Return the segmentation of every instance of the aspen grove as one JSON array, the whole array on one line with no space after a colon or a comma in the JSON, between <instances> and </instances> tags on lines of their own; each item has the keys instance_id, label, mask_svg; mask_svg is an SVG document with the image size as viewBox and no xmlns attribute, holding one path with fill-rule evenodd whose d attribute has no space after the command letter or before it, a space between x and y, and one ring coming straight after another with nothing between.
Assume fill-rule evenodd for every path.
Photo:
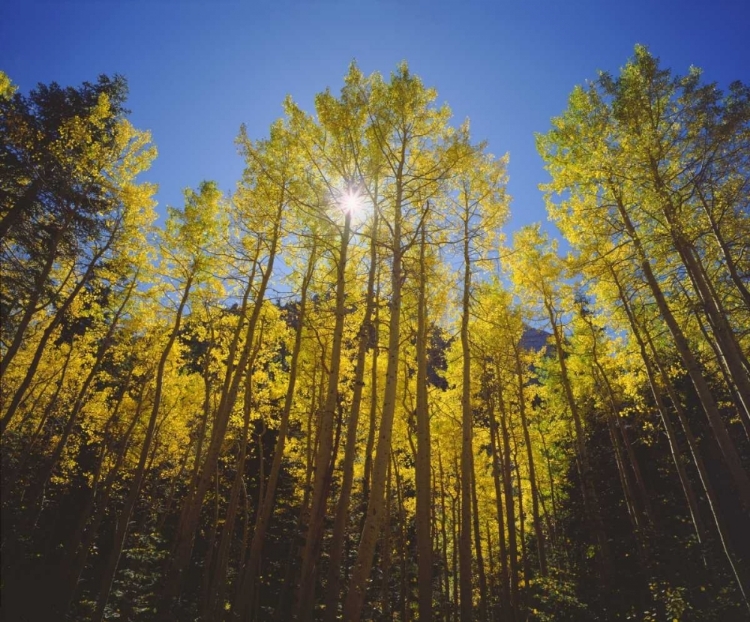
<instances>
[{"instance_id":1,"label":"aspen grove","mask_svg":"<svg viewBox=\"0 0 750 622\"><path fill-rule=\"evenodd\" d=\"M724 93L693 67L684 76L667 69L644 47L639 45L618 75L603 74L572 91L566 107L535 140L548 174L541 188L560 240L539 224L508 231L507 155L495 156L403 62L388 78L350 66L339 93L322 91L309 112L287 97L283 116L260 138L240 128L236 144L245 169L231 194L201 179L158 219L154 185L140 180L157 154L150 135L128 122L126 79L104 76L76 87L42 84L25 95L0 71L0 337L2 473L2 615L9 620L418 621L747 620L750 606L750 88L737 81Z\"/></svg>"}]
</instances>

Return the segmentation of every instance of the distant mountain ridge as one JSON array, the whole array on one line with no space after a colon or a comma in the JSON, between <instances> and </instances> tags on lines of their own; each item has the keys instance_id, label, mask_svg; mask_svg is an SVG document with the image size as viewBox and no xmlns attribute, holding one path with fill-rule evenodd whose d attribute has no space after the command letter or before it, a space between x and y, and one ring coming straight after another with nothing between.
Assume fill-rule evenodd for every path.
<instances>
[{"instance_id":1,"label":"distant mountain ridge","mask_svg":"<svg viewBox=\"0 0 750 622\"><path fill-rule=\"evenodd\" d=\"M521 347L524 349L538 352L549 347L548 340L552 333L525 325L524 328L524 332L521 339Z\"/></svg>"}]
</instances>

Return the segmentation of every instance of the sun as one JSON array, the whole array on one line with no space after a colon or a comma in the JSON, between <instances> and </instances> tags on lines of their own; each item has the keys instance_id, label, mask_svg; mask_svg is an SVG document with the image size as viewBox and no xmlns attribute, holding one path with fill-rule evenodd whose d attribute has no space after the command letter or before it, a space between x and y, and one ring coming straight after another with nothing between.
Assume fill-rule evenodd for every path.
<instances>
[{"instance_id":1,"label":"sun","mask_svg":"<svg viewBox=\"0 0 750 622\"><path fill-rule=\"evenodd\" d=\"M344 192L339 199L339 203L343 211L353 215L357 213L362 209L364 202L363 198L357 190L350 189Z\"/></svg>"}]
</instances>

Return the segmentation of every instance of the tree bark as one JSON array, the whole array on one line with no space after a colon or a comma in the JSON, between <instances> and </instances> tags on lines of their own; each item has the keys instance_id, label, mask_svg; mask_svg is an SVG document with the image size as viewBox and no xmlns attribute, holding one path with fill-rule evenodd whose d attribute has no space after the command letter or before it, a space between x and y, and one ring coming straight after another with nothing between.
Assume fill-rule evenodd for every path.
<instances>
[{"instance_id":1,"label":"tree bark","mask_svg":"<svg viewBox=\"0 0 750 622\"><path fill-rule=\"evenodd\" d=\"M416 350L417 362L416 397L417 453L415 465L417 558L418 574L418 605L420 622L430 622L432 618L432 544L430 531L432 502L431 471L431 445L427 385L427 354L426 285L425 252L426 241L425 222L422 226L419 261L420 270L418 291Z\"/></svg>"},{"instance_id":2,"label":"tree bark","mask_svg":"<svg viewBox=\"0 0 750 622\"><path fill-rule=\"evenodd\" d=\"M472 552L471 492L471 479L473 471L473 417L471 401L471 359L469 337L469 324L471 281L471 262L469 250L470 242L469 219L468 213L463 220L463 257L464 265L460 338L462 350L462 390L461 397L462 419L461 468L461 536L459 545L461 609L461 622L470 622L473 618Z\"/></svg>"},{"instance_id":3,"label":"tree bark","mask_svg":"<svg viewBox=\"0 0 750 622\"><path fill-rule=\"evenodd\" d=\"M487 583L481 539L481 534L479 518L477 490L476 487L476 473L474 467L474 462L472 456L472 497L474 540L474 547L476 552L477 572L479 581L480 597L479 619L484 621L488 620L488 594Z\"/></svg>"}]
</instances>

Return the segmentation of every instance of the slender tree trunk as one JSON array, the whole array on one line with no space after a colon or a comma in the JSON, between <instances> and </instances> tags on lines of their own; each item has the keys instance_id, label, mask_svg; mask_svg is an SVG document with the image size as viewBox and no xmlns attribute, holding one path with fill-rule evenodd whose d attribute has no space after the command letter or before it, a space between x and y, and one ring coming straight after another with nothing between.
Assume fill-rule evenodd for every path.
<instances>
[{"instance_id":1,"label":"slender tree trunk","mask_svg":"<svg viewBox=\"0 0 750 622\"><path fill-rule=\"evenodd\" d=\"M203 445L205 441L206 433L212 411L212 406L211 401L213 384L210 377L209 352L207 352L203 372L204 398L201 419L199 425L195 455L191 472L189 491L194 490L196 484L202 457Z\"/></svg>"},{"instance_id":2,"label":"slender tree trunk","mask_svg":"<svg viewBox=\"0 0 750 622\"><path fill-rule=\"evenodd\" d=\"M473 471L473 417L471 401L471 359L469 337L469 324L471 281L471 262L469 250L470 242L468 215L463 221L463 254L464 266L460 337L462 352L462 392L461 396L462 418L461 469L461 537L459 545L460 565L461 618L462 622L470 622L473 618L472 553L471 494L471 479Z\"/></svg>"},{"instance_id":3,"label":"slender tree trunk","mask_svg":"<svg viewBox=\"0 0 750 622\"><path fill-rule=\"evenodd\" d=\"M729 324L726 314L699 258L692 247L688 245L682 237L675 234L675 244L702 302L702 306L714 336L714 340L722 358L722 362L728 371L731 380L742 402L741 412L745 419L750 419L750 378L748 361L740 348L735 335Z\"/></svg>"},{"instance_id":4,"label":"slender tree trunk","mask_svg":"<svg viewBox=\"0 0 750 622\"><path fill-rule=\"evenodd\" d=\"M370 385L369 424L365 450L364 472L362 486L362 503L365 508L369 502L370 492L372 482L372 473L373 457L377 427L378 401L378 394L377 390L379 377L378 370L379 346L379 312L377 304L375 309L374 330L374 345L372 354L371 373ZM366 516L366 512L363 512L363 526Z\"/></svg>"},{"instance_id":5,"label":"slender tree trunk","mask_svg":"<svg viewBox=\"0 0 750 622\"><path fill-rule=\"evenodd\" d=\"M78 295L86 284L90 281L100 260L109 249L115 239L116 234L112 233L106 244L94 254L85 271L70 293L58 309L50 322L43 332L35 351L34 355L28 367L21 383L14 393L10 403L0 423L0 437L15 414L33 379L51 337L60 324Z\"/></svg>"},{"instance_id":6,"label":"slender tree trunk","mask_svg":"<svg viewBox=\"0 0 750 622\"><path fill-rule=\"evenodd\" d=\"M454 622L458 621L460 613L459 590L459 531L460 527L459 523L460 511L459 505L460 497L460 488L455 495L451 495L452 527L452 567L453 587L452 610Z\"/></svg>"},{"instance_id":7,"label":"slender tree trunk","mask_svg":"<svg viewBox=\"0 0 750 622\"><path fill-rule=\"evenodd\" d=\"M178 472L171 479L171 483L164 507L161 511L161 515L156 524L155 532L161 533L168 518L172 508L176 495L179 483L184 481L184 476L187 469L187 465L192 453L194 452L194 446L192 440L184 449L183 457L180 461L180 466Z\"/></svg>"},{"instance_id":8,"label":"slender tree trunk","mask_svg":"<svg viewBox=\"0 0 750 622\"><path fill-rule=\"evenodd\" d=\"M502 440L502 469L505 505L508 533L509 572L511 620L520 619L520 609L518 574L518 555L514 498L512 482L510 437L508 427L507 414L502 389L499 385L496 391L500 413L500 424ZM500 374L498 369L497 378L500 383Z\"/></svg>"},{"instance_id":9,"label":"slender tree trunk","mask_svg":"<svg viewBox=\"0 0 750 622\"><path fill-rule=\"evenodd\" d=\"M741 296L747 311L750 311L750 291L740 274L733 257L728 244L722 234L718 223L715 218L704 194L698 185L696 189L704 212L706 214L712 232L723 257L729 274L731 279Z\"/></svg>"},{"instance_id":10,"label":"slender tree trunk","mask_svg":"<svg viewBox=\"0 0 750 622\"><path fill-rule=\"evenodd\" d=\"M480 595L480 620L488 621L488 593L487 584L481 540L481 534L479 518L477 490L476 483L476 474L472 455L472 497L473 517L474 539L474 547L476 552L477 564L477 572L479 581Z\"/></svg>"},{"instance_id":11,"label":"slender tree trunk","mask_svg":"<svg viewBox=\"0 0 750 622\"><path fill-rule=\"evenodd\" d=\"M333 428L339 397L339 385L345 311L347 254L350 238L351 212L347 210L340 246L337 268L335 319L326 398L320 414L321 418L318 449L316 454L311 513L303 552L296 612L299 622L305 622L311 618L313 609L318 560L323 539L324 521L332 474L331 464L336 459L333 450Z\"/></svg>"},{"instance_id":12,"label":"slender tree trunk","mask_svg":"<svg viewBox=\"0 0 750 622\"><path fill-rule=\"evenodd\" d=\"M608 264L608 269L618 290L618 295L628 318L632 333L636 340L644 365L651 390L666 432L670 450L686 500L698 541L701 545L705 539L704 531L697 499L694 490L685 470L677 437L659 387L650 357L638 323L629 300L618 276L612 266Z\"/></svg>"},{"instance_id":13,"label":"slender tree trunk","mask_svg":"<svg viewBox=\"0 0 750 622\"><path fill-rule=\"evenodd\" d=\"M392 464L389 460L387 471L387 484L385 492L385 510L384 523L381 538L381 569L382 573L381 592L381 604L382 616L384 620L392 620L392 616L390 592L390 575L392 551L391 536L392 472Z\"/></svg>"},{"instance_id":14,"label":"slender tree trunk","mask_svg":"<svg viewBox=\"0 0 750 622\"><path fill-rule=\"evenodd\" d=\"M230 547L235 534L235 523L239 505L241 491L244 486L244 477L248 438L250 423L250 417L253 407L253 397L252 374L247 374L245 380L245 391L243 407L243 428L240 443L240 453L237 463L235 476L230 494L230 498L225 517L214 570L212 577L207 584L204 598L202 603L203 615L206 619L219 618L223 607L223 602L226 586L226 575L230 552ZM261 330L257 345L248 366L251 370L263 342L263 331ZM203 569L207 576L211 576L210 566L207 562Z\"/></svg>"},{"instance_id":15,"label":"slender tree trunk","mask_svg":"<svg viewBox=\"0 0 750 622\"><path fill-rule=\"evenodd\" d=\"M371 342L375 328L372 319L375 306L375 279L377 271L377 239L378 219L376 211L373 217L373 231L370 246L370 262L364 314L358 337L358 346L353 383L352 398L346 436L341 489L337 503L330 548L328 579L325 598L325 622L332 622L337 618L340 593L341 561L347 529L354 475L354 467L357 445L357 435L364 383L367 349Z\"/></svg>"},{"instance_id":16,"label":"slender tree trunk","mask_svg":"<svg viewBox=\"0 0 750 622\"><path fill-rule=\"evenodd\" d=\"M255 597L257 574L259 570L263 546L272 515L275 499L289 427L289 419L294 402L299 366L299 359L302 343L302 339L306 318L308 289L312 279L317 259L316 249L314 245L308 264L307 270L302 282L293 349L290 365L290 371L285 400L280 420L273 459L267 483L258 510L250 547L249 558L238 583L242 585L232 609L233 616L242 618Z\"/></svg>"},{"instance_id":17,"label":"slender tree trunk","mask_svg":"<svg viewBox=\"0 0 750 622\"><path fill-rule=\"evenodd\" d=\"M702 308L709 322L718 348L744 406L745 417L750 419L750 367L746 358L739 347L737 340L730 326L718 296L694 247L686 238L676 217L677 211L668 187L659 170L657 160L651 155L650 166L653 180L661 200L661 208L668 225L673 244L702 303ZM750 505L746 509L750 510Z\"/></svg>"},{"instance_id":18,"label":"slender tree trunk","mask_svg":"<svg viewBox=\"0 0 750 622\"><path fill-rule=\"evenodd\" d=\"M116 311L105 334L100 341L95 354L94 360L84 381L78 392L64 429L54 449L45 466L42 470L43 474L28 495L30 511L34 511L43 496L45 487L54 473L76 423L83 409L91 387L102 366L106 354L112 345L114 334L135 286L135 280L133 280L120 306Z\"/></svg>"},{"instance_id":19,"label":"slender tree trunk","mask_svg":"<svg viewBox=\"0 0 750 622\"><path fill-rule=\"evenodd\" d=\"M37 425L34 430L29 441L21 451L16 465L6 466L2 469L3 483L3 490L6 494L15 492L16 484L26 468L29 461L36 457L34 450L49 418L60 406L59 397L66 380L68 368L73 355L73 347L68 350L53 393L47 403ZM51 381L41 389L39 396L29 408L29 414L21 419L18 425L21 429L28 420L36 411ZM25 491L22 496L26 496Z\"/></svg>"},{"instance_id":20,"label":"slender tree trunk","mask_svg":"<svg viewBox=\"0 0 750 622\"><path fill-rule=\"evenodd\" d=\"M556 499L554 478L552 468L551 455L540 426L536 426L542 446L542 454L545 459L547 470L547 474L550 485L550 499L552 507L552 520L548 527L548 531L550 535L550 539L553 544L557 542L557 526L560 522L557 510L557 504ZM544 506L544 498L540 497L543 508Z\"/></svg>"},{"instance_id":21,"label":"slender tree trunk","mask_svg":"<svg viewBox=\"0 0 750 622\"><path fill-rule=\"evenodd\" d=\"M102 578L101 585L93 619L98 621L102 620L127 534L131 516L136 504L145 473L146 464L154 434L161 402L164 383L165 368L173 346L180 329L183 312L186 306L194 275L190 274L184 286L182 296L176 312L175 320L167 342L162 352L156 372L154 401L141 451L139 460L125 504L117 520L113 548L110 554Z\"/></svg>"},{"instance_id":22,"label":"slender tree trunk","mask_svg":"<svg viewBox=\"0 0 750 622\"><path fill-rule=\"evenodd\" d=\"M397 460L395 454L391 453L392 467L396 485L396 494L398 522L399 549L401 566L400 567L399 588L400 618L406 622L410 619L407 560L407 552L405 528L406 526L406 514L404 506L403 492L403 488Z\"/></svg>"},{"instance_id":23,"label":"slender tree trunk","mask_svg":"<svg viewBox=\"0 0 750 622\"><path fill-rule=\"evenodd\" d=\"M718 500L704 463L696 440L690 427L688 420L677 395L670 383L666 371L662 366L656 354L656 349L648 332L644 329L643 334L654 356L654 360L684 432L695 465L712 514L722 548L735 578L736 583L746 605L750 611L750 583L739 563L728 535L728 529L719 509Z\"/></svg>"},{"instance_id":24,"label":"slender tree trunk","mask_svg":"<svg viewBox=\"0 0 750 622\"><path fill-rule=\"evenodd\" d=\"M216 551L216 538L218 533L221 501L219 487L219 471L217 467L214 477L214 509L209 531L206 540L206 553L204 558L199 599L200 607L201 614L210 606L210 597L209 593L211 586L213 561Z\"/></svg>"},{"instance_id":25,"label":"slender tree trunk","mask_svg":"<svg viewBox=\"0 0 750 622\"><path fill-rule=\"evenodd\" d=\"M617 430L613 420L614 416L606 416L607 426L615 456L615 460L622 487L628 513L638 549L639 556L644 567L648 567L648 550L646 545L644 536L645 524L635 500L635 494L632 481L624 462L623 449L618 438Z\"/></svg>"},{"instance_id":26,"label":"slender tree trunk","mask_svg":"<svg viewBox=\"0 0 750 622\"><path fill-rule=\"evenodd\" d=\"M42 181L38 178L34 178L28 185L21 196L13 202L12 206L5 213L0 220L0 240L4 240L11 229L19 222L25 213L30 211L39 194L42 190Z\"/></svg>"},{"instance_id":27,"label":"slender tree trunk","mask_svg":"<svg viewBox=\"0 0 750 622\"><path fill-rule=\"evenodd\" d=\"M524 395L525 377L519 345L514 342L513 346L518 386L519 404L519 412L522 425L524 440L526 447L532 503L532 509L533 523L537 547L537 552L541 576L548 576L544 535L542 527L539 510L539 496L533 451L527 418L525 394Z\"/></svg>"},{"instance_id":28,"label":"slender tree trunk","mask_svg":"<svg viewBox=\"0 0 750 622\"><path fill-rule=\"evenodd\" d=\"M51 273L56 257L56 250L61 231L53 239L47 258L39 274L35 280L33 290L26 304L26 307L17 327L13 339L8 347L5 354L0 362L0 377L4 376L5 373L24 341L24 337L33 317L39 310L37 306L42 293L44 284ZM7 338L3 340L7 343Z\"/></svg>"},{"instance_id":29,"label":"slender tree trunk","mask_svg":"<svg viewBox=\"0 0 750 622\"><path fill-rule=\"evenodd\" d=\"M426 309L426 285L425 252L426 241L425 222L422 225L419 261L420 271L418 292L416 350L417 362L416 401L417 451L415 466L417 559L418 573L418 605L420 622L430 622L432 618L432 544L430 534L430 522L432 503L432 490L430 478L431 470L431 445L427 385L427 332Z\"/></svg>"},{"instance_id":30,"label":"slender tree trunk","mask_svg":"<svg viewBox=\"0 0 750 622\"><path fill-rule=\"evenodd\" d=\"M442 560L443 596L442 619L447 622L449 618L449 611L448 606L450 602L450 578L448 552L448 542L446 525L448 518L445 500L446 496L445 489L445 478L442 461L442 453L438 447L438 459L440 490L440 508L441 512L440 529L442 548Z\"/></svg>"},{"instance_id":31,"label":"slender tree trunk","mask_svg":"<svg viewBox=\"0 0 750 622\"><path fill-rule=\"evenodd\" d=\"M622 417L618 416L615 419L615 424L620 433L631 468L635 477L636 484L639 491L641 500L646 519L652 527L656 524L655 516L650 501L650 495L646 487L638 459L633 448L627 428L626 424L622 421Z\"/></svg>"},{"instance_id":32,"label":"slender tree trunk","mask_svg":"<svg viewBox=\"0 0 750 622\"><path fill-rule=\"evenodd\" d=\"M546 300L545 305L555 341L558 361L561 373L561 380L569 409L574 422L576 446L581 469L582 481L581 483L584 505L591 521L600 555L598 560L603 581L607 584L612 575L612 567L610 549L605 530L601 510L593 480L582 421L577 403L573 394L566 361L566 355L563 345L562 329L556 320L556 314L550 301Z\"/></svg>"},{"instance_id":33,"label":"slender tree trunk","mask_svg":"<svg viewBox=\"0 0 750 622\"><path fill-rule=\"evenodd\" d=\"M366 583L370 576L374 553L380 530L387 470L390 459L392 429L396 403L396 393L398 385L398 372L400 337L402 270L401 226L402 180L406 144L404 143L395 183L396 194L394 208L391 290L388 354L381 423L379 430L376 455L373 465L371 494L368 503L366 516L355 565L352 575L344 607L344 619L350 622L359 622L366 594Z\"/></svg>"},{"instance_id":34,"label":"slender tree trunk","mask_svg":"<svg viewBox=\"0 0 750 622\"><path fill-rule=\"evenodd\" d=\"M68 366L74 354L74 348L69 347L61 370L52 372L48 377L41 379L31 387L26 399L34 398L28 408L24 408L25 412L14 426L20 430L32 420L41 406L49 388L53 381L58 377L53 400L48 400L44 411L27 447L31 449L39 437L50 415L62 405L57 400L67 377ZM21 406L26 407L26 400L21 402Z\"/></svg>"},{"instance_id":35,"label":"slender tree trunk","mask_svg":"<svg viewBox=\"0 0 750 622\"><path fill-rule=\"evenodd\" d=\"M510 428L513 452L513 457L512 462L515 466L517 486L518 509L519 525L519 537L521 560L521 566L523 570L524 585L529 585L530 577L530 566L526 541L526 513L524 509L522 479L519 456L518 441L514 429ZM525 610L525 601L522 606Z\"/></svg>"},{"instance_id":36,"label":"slender tree trunk","mask_svg":"<svg viewBox=\"0 0 750 622\"><path fill-rule=\"evenodd\" d=\"M311 383L312 391L306 426L305 475L303 498L298 517L295 533L302 533L302 527L306 524L309 511L311 484L314 469L313 458L317 437L313 424L314 415L319 411L318 396L323 393L323 387L318 388L319 384L316 379L317 365L313 370ZM275 622L287 622L291 617L291 611L293 607L293 599L288 597L292 590L296 572L295 560L300 559L302 548L295 539L290 545L287 559L286 572L274 618Z\"/></svg>"},{"instance_id":37,"label":"slender tree trunk","mask_svg":"<svg viewBox=\"0 0 750 622\"><path fill-rule=\"evenodd\" d=\"M487 540L487 546L489 570L489 574L487 579L488 587L488 620L493 621L495 620L495 610L494 606L496 589L495 588L495 580L496 574L495 570L493 544L491 533L490 523L488 520L485 524Z\"/></svg>"},{"instance_id":38,"label":"slender tree trunk","mask_svg":"<svg viewBox=\"0 0 750 622\"><path fill-rule=\"evenodd\" d=\"M699 363L691 351L687 340L676 319L672 313L652 269L638 234L623 203L618 196L617 207L627 232L635 247L642 270L661 315L668 327L679 355L690 377L728 468L738 494L746 511L750 511L750 479L743 467L735 446L727 431L707 382L701 371Z\"/></svg>"},{"instance_id":39,"label":"slender tree trunk","mask_svg":"<svg viewBox=\"0 0 750 622\"><path fill-rule=\"evenodd\" d=\"M130 444L130 439L141 414L144 403L144 394L148 383L143 383L140 391L135 414L119 442L119 446L114 463L107 475L100 491L93 487L78 520L76 528L66 546L67 552L57 569L56 592L49 598L44 615L56 619L63 619L72 604L80 577L85 567L88 557L109 503L116 478L119 474ZM104 464L105 455L103 451L96 471L100 474ZM122 398L116 406L112 416L117 417Z\"/></svg>"},{"instance_id":40,"label":"slender tree trunk","mask_svg":"<svg viewBox=\"0 0 750 622\"><path fill-rule=\"evenodd\" d=\"M750 442L750 417L746 411L742 398L733 380L731 372L716 340L709 333L709 329L705 326L706 322L697 309L694 315L698 326L706 341L711 347L714 352L718 366L738 413L741 424L745 432L746 437ZM682 282L678 283L682 288L683 293L688 294Z\"/></svg>"},{"instance_id":41,"label":"slender tree trunk","mask_svg":"<svg viewBox=\"0 0 750 622\"><path fill-rule=\"evenodd\" d=\"M273 234L270 242L267 263L260 282L249 321L241 354L235 368L233 364L242 325L240 320L229 352L226 375L221 398L217 411L209 445L194 490L188 496L183 507L178 524L171 555L167 563L162 592L162 601L158 609L158 617L167 620L172 619L171 607L178 595L182 576L190 561L196 531L204 498L211 481L211 476L219 459L231 412L234 408L243 374L252 372L246 369L261 312L267 287L272 273L280 236L281 216L285 203L282 197L278 207ZM252 282L249 282L244 296L240 318L244 317Z\"/></svg>"},{"instance_id":42,"label":"slender tree trunk","mask_svg":"<svg viewBox=\"0 0 750 622\"><path fill-rule=\"evenodd\" d=\"M509 622L515 622L516 616L516 609L512 602L509 580L508 557L505 536L505 521L503 513L503 500L501 488L501 479L504 475L504 459L501 454L500 447L498 426L495 414L494 399L491 395L487 401L488 416L490 423L490 436L492 456L492 469L496 500L496 513L497 519L500 562L500 582L501 586L500 601L502 614L508 618Z\"/></svg>"},{"instance_id":43,"label":"slender tree trunk","mask_svg":"<svg viewBox=\"0 0 750 622\"><path fill-rule=\"evenodd\" d=\"M603 386L605 394L609 403L610 414L607 418L607 422L626 501L643 561L648 562L648 552L645 540L645 532L649 523L653 524L649 501L644 482L641 477L639 465L628 442L627 450L631 468L627 469L622 447L620 443L618 431L622 431L619 412L614 391L607 375L600 361L598 353L598 337L594 324L586 314L581 313L582 318L589 328L592 339L592 353L593 364L592 373L596 384ZM635 477L641 494L642 512L631 476L631 470ZM628 438L624 432L623 439Z\"/></svg>"}]
</instances>

